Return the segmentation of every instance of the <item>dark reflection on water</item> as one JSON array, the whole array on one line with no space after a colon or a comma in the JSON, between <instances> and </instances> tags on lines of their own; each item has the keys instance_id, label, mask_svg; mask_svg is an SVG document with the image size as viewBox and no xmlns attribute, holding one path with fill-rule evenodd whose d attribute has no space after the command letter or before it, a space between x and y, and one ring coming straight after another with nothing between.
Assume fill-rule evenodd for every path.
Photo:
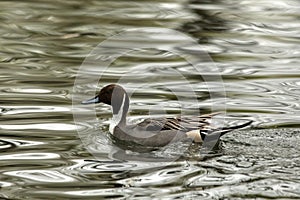
<instances>
[{"instance_id":1,"label":"dark reflection on water","mask_svg":"<svg viewBox=\"0 0 300 200\"><path fill-rule=\"evenodd\" d=\"M299 121L300 83L299 54L300 50L299 35L299 2L295 0L275 1L262 0L258 2L248 1L192 1L188 2L174 1L89 1L1 1L0 30L0 69L0 199L45 199L98 198L121 199L125 198L180 199L276 199L300 199ZM123 29L137 27L161 27L179 30L195 38L209 53L221 74L223 82L209 82L214 94L219 94L224 86L227 99L211 98L202 80L183 59L170 53L159 50L160 44L154 49L133 52L115 61L101 79L100 86L116 81L135 67L134 73L127 76L127 80L137 83L142 79L149 83L143 90L135 92L132 97L131 113L133 122L151 114L159 116L162 107L171 115L178 114L183 106L188 112L200 108L204 112L209 112L211 107L226 104L227 114L233 118L254 119L253 129L234 132L223 138L220 149L203 158L199 153L201 147L193 145L187 148L182 144L168 148L165 152L153 151L143 159L138 152L124 150L114 146L107 129L111 114L108 106L97 107L98 119L88 119L75 125L73 121L72 109L77 109L84 113L90 113L91 107L72 108L71 102L73 86L77 71L83 60L97 44ZM174 74L174 69L185 75L199 97L200 105L190 103L189 91L182 87L183 81ZM88 83L77 88L80 93L90 96L97 83ZM175 96L167 87L172 88L187 100L181 106ZM200 67L207 70L206 76L214 75L209 70L211 63L203 62ZM181 155L175 162L165 162L166 158ZM86 149L94 150L97 155L97 160ZM77 129L85 135L82 140L78 137ZM177 42L176 38L165 38L170 42ZM150 154L157 162L147 160ZM91 141L88 146L83 145L84 140ZM185 49L194 53L198 49Z\"/></svg>"}]
</instances>

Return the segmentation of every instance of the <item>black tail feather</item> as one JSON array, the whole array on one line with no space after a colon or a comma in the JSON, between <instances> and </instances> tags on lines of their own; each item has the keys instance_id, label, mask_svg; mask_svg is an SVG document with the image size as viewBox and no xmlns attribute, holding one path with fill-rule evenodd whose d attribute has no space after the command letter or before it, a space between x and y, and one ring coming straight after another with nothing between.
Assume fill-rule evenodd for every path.
<instances>
[{"instance_id":1,"label":"black tail feather","mask_svg":"<svg viewBox=\"0 0 300 200\"><path fill-rule=\"evenodd\" d=\"M254 122L251 120L249 120L249 121L243 124L238 125L229 127L227 127L220 129L221 133L220 137L229 132L233 130L242 128L248 126Z\"/></svg>"},{"instance_id":2,"label":"black tail feather","mask_svg":"<svg viewBox=\"0 0 300 200\"><path fill-rule=\"evenodd\" d=\"M222 136L229 132L234 131L232 130L239 129L245 127L249 125L254 121L250 120L249 121L243 124L242 124L235 126L228 127L216 129L211 130L208 132L200 132L203 142L205 138L206 143L208 141L219 139Z\"/></svg>"}]
</instances>

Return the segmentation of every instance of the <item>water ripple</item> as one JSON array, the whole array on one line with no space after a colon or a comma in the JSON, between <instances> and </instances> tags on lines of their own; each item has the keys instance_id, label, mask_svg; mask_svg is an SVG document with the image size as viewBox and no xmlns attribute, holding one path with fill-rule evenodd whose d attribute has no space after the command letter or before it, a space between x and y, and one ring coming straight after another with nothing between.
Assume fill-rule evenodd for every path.
<instances>
[{"instance_id":1,"label":"water ripple","mask_svg":"<svg viewBox=\"0 0 300 200\"><path fill-rule=\"evenodd\" d=\"M193 177L190 181L190 183L188 183L188 187L192 187L190 188L197 187L206 187L228 185L233 184L237 184L243 182L245 182L251 180L251 179L249 176L241 174L226 175L220 174L212 174L207 176Z\"/></svg>"},{"instance_id":2,"label":"water ripple","mask_svg":"<svg viewBox=\"0 0 300 200\"><path fill-rule=\"evenodd\" d=\"M118 181L118 183L129 186L134 187L143 187L147 186L160 187L171 185L174 183L178 184L176 185L181 185L186 178L194 174L205 174L207 170L201 169L196 168L198 167L186 166L181 166L179 165L175 168L174 164L173 166L169 166L168 168L156 170L157 171L147 173L147 174L140 175Z\"/></svg>"},{"instance_id":3,"label":"water ripple","mask_svg":"<svg viewBox=\"0 0 300 200\"><path fill-rule=\"evenodd\" d=\"M43 142L33 141L24 140L10 139L0 139L0 148L2 151L11 149L19 147L25 147L30 146L39 145L43 144Z\"/></svg>"},{"instance_id":4,"label":"water ripple","mask_svg":"<svg viewBox=\"0 0 300 200\"><path fill-rule=\"evenodd\" d=\"M18 177L32 180L41 183L39 182L54 183L60 183L73 182L75 179L69 176L67 176L61 173L56 171L44 170L22 170L18 171L14 171L6 172L4 174L6 175Z\"/></svg>"},{"instance_id":5,"label":"water ripple","mask_svg":"<svg viewBox=\"0 0 300 200\"><path fill-rule=\"evenodd\" d=\"M17 124L11 125L0 125L0 129L19 130L33 129L50 130L59 130L66 131L77 130L77 126L76 125L60 123L41 123L37 124L33 124L15 125Z\"/></svg>"},{"instance_id":6,"label":"water ripple","mask_svg":"<svg viewBox=\"0 0 300 200\"><path fill-rule=\"evenodd\" d=\"M127 170L130 170L136 166L136 164L124 163L125 162L115 161L111 161L85 160L73 160L78 164L72 165L74 166L69 167L69 170L75 170L83 173L86 172L116 172L123 172Z\"/></svg>"},{"instance_id":7,"label":"water ripple","mask_svg":"<svg viewBox=\"0 0 300 200\"><path fill-rule=\"evenodd\" d=\"M0 177L1 199L68 199L72 198L147 199L238 199L265 198L300 199L299 162L299 124L300 97L299 42L299 0L263 0L256 2L248 0L234 1L147 1L99 1L95 0L79 1L0 1L1 12L0 37L1 48L0 103L0 160L1 168ZM105 53L110 54L113 48L135 43L137 49L117 59L106 71L97 63L93 63L86 70L86 75L96 76L104 72L99 82L91 83L89 78L74 91L89 98L95 95L93 89L123 79L132 94L130 116L137 121L150 115L161 117L161 112L173 116L182 110L210 112L213 105L218 111L224 104L230 119L254 119L252 130L235 131L222 138L219 151L200 158L201 147L194 145L188 147L178 143L163 151L139 152L116 148L109 136L108 127L111 112L108 106L97 106L97 119L89 117L93 108L79 105L71 107L72 88L80 65L89 53L96 45L121 31L139 27L163 27L181 31L198 41L202 48L191 46L177 47L182 51L202 55L204 47L211 58L198 64L202 74L196 74L194 68L181 57L160 49L182 43L182 38L175 34L154 34L150 36L141 32L119 40L112 40ZM193 103L187 84L192 86L200 103ZM72 112L81 112L83 117L79 123L74 124ZM145 43L152 44L153 49L143 49ZM226 99L220 97L224 89L226 93ZM84 135L79 140L77 129ZM141 86L139 91L133 90L137 85ZM177 97L185 99L181 103ZM87 149L92 151L96 156L89 153ZM289 127L284 130L277 127ZM178 92L173 94L170 90Z\"/></svg>"},{"instance_id":8,"label":"water ripple","mask_svg":"<svg viewBox=\"0 0 300 200\"><path fill-rule=\"evenodd\" d=\"M0 155L0 159L3 160L32 160L49 159L56 159L60 158L60 155L53 153L16 153L14 154L4 155Z\"/></svg>"}]
</instances>

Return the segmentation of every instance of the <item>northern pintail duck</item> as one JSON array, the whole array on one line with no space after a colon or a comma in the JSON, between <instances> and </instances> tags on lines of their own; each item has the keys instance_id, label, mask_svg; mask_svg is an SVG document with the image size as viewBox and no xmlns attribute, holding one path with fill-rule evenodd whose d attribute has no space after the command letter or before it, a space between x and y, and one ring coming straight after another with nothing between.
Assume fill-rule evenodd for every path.
<instances>
[{"instance_id":1,"label":"northern pintail duck","mask_svg":"<svg viewBox=\"0 0 300 200\"><path fill-rule=\"evenodd\" d=\"M203 115L193 118L182 118L178 117L168 118L163 118L147 119L135 125L128 125L126 122L126 117L129 107L129 98L124 88L116 84L110 84L101 89L101 90L97 96L89 100L83 101L82 104L102 103L107 104L112 106L113 116L109 128L110 133L119 140L136 143L141 145L155 147L164 146L172 142L187 140L191 140L197 143L202 143L207 136L215 134L218 138L226 133L230 132L230 131L250 125L253 121L248 121L236 126L221 128L214 128L209 125L212 117L218 113L215 113Z\"/></svg>"}]
</instances>

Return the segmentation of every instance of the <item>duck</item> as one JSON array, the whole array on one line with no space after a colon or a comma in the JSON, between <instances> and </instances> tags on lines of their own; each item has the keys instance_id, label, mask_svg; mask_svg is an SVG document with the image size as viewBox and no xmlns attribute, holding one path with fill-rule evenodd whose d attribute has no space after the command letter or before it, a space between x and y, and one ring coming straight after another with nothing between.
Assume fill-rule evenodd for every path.
<instances>
[{"instance_id":1,"label":"duck","mask_svg":"<svg viewBox=\"0 0 300 200\"><path fill-rule=\"evenodd\" d=\"M149 147L161 147L175 142L188 140L194 143L202 143L209 137L218 139L225 134L231 131L249 126L252 122L252 120L248 120L239 125L227 127L216 128L211 125L211 121L214 116L220 113L214 113L206 114L195 117L183 117L149 118L144 119L143 121L136 124L127 124L126 119L129 108L130 100L126 90L121 86L117 84L109 84L101 89L99 93L94 98L80 102L83 104L90 104L103 103L112 106L112 119L109 126L109 131L113 137L124 142L128 142Z\"/></svg>"}]
</instances>

